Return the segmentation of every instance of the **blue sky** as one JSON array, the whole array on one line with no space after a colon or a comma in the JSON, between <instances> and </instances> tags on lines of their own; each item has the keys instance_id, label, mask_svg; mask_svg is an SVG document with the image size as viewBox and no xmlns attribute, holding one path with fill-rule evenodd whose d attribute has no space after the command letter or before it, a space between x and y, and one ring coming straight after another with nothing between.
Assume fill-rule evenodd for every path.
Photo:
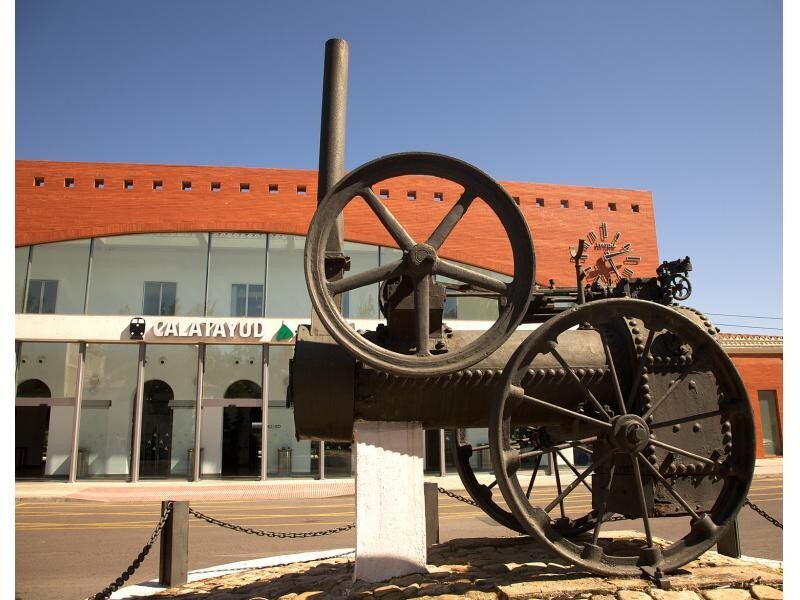
<instances>
[{"instance_id":1,"label":"blue sky","mask_svg":"<svg viewBox=\"0 0 800 600\"><path fill-rule=\"evenodd\" d=\"M411 149L443 152L468 160L498 179L643 189L653 191L661 259L690 255L694 264L692 306L714 313L780 317L782 288L781 229L782 62L781 5L777 0L549 2L149 2L70 2L27 0L16 4L16 152L19 159L74 160L317 168L323 46L328 37L343 37L351 43L347 168L384 154ZM781 328L781 321L717 316L716 322Z\"/></svg>"}]
</instances>

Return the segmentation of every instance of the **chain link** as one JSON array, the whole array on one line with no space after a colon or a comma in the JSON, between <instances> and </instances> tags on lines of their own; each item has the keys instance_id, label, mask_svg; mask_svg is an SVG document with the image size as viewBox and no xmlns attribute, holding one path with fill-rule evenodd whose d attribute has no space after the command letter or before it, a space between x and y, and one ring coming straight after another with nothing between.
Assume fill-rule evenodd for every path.
<instances>
[{"instance_id":1,"label":"chain link","mask_svg":"<svg viewBox=\"0 0 800 600\"><path fill-rule=\"evenodd\" d=\"M437 487L438 491L442 494L459 501L473 506L477 506L477 503L471 499L465 497L454 493L445 489L441 487Z\"/></svg>"},{"instance_id":2,"label":"chain link","mask_svg":"<svg viewBox=\"0 0 800 600\"><path fill-rule=\"evenodd\" d=\"M773 525L783 530L783 525L778 520L771 516L764 510L751 501L748 497L745 501L745 504Z\"/></svg>"},{"instance_id":3,"label":"chain link","mask_svg":"<svg viewBox=\"0 0 800 600\"><path fill-rule=\"evenodd\" d=\"M90 597L86 600L106 600L116 591L121 588L130 577L139 567L145 559L165 525L173 508L173 502L171 501L166 504L165 509L159 521L149 539L139 554L114 582L110 583L106 588Z\"/></svg>"},{"instance_id":4,"label":"chain link","mask_svg":"<svg viewBox=\"0 0 800 600\"><path fill-rule=\"evenodd\" d=\"M291 538L289 539L319 537L338 533L350 530L355 528L355 523L340 527L325 530L308 532L281 532L267 531L246 527L225 522L207 515L189 507L189 513L193 516L199 519L215 525L235 531L264 537L277 538Z\"/></svg>"}]
</instances>

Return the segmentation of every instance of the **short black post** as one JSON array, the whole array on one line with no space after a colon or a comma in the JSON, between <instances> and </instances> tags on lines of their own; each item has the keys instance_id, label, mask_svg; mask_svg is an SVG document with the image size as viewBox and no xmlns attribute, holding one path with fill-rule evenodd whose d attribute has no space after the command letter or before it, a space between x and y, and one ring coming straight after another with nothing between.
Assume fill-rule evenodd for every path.
<instances>
[{"instance_id":1,"label":"short black post","mask_svg":"<svg viewBox=\"0 0 800 600\"><path fill-rule=\"evenodd\" d=\"M161 534L160 548L159 583L171 587L187 583L188 577L188 541L189 519L189 501L174 501L171 513L167 519ZM162 502L162 515L166 508L167 502Z\"/></svg>"},{"instance_id":2,"label":"short black post","mask_svg":"<svg viewBox=\"0 0 800 600\"><path fill-rule=\"evenodd\" d=\"M428 547L439 543L439 521L438 498L438 484L431 482L424 482L424 489L425 512L426 534L426 538Z\"/></svg>"},{"instance_id":3,"label":"short black post","mask_svg":"<svg viewBox=\"0 0 800 600\"><path fill-rule=\"evenodd\" d=\"M718 539L717 546L717 550L720 554L736 558L741 558L742 555L739 532L738 519L737 517L728 527L721 537Z\"/></svg>"}]
</instances>

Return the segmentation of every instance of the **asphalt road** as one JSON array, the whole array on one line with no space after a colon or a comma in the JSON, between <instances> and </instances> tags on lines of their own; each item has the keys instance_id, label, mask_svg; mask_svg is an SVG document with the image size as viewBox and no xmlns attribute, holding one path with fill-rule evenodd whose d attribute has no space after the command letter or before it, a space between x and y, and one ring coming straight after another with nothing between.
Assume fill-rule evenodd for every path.
<instances>
[{"instance_id":1,"label":"asphalt road","mask_svg":"<svg viewBox=\"0 0 800 600\"><path fill-rule=\"evenodd\" d=\"M102 589L122 571L138 553L158 520L160 505L156 503L21 502L16 505L16 597L23 600L47 598L53 600L83 598ZM234 502L192 502L192 507L213 517L250 527L279 531L313 531L345 525L354 521L354 500L353 496L323 499ZM189 568L193 570L236 561L303 551L354 547L355 531L317 538L283 540L242 534L190 518L190 545ZM440 529L442 541L455 538L512 536L517 534L493 522L478 509L440 495ZM740 514L742 548L745 555L782 560L782 533L745 506ZM781 521L782 517L782 479L776 477L759 479L752 486L750 498ZM567 514L584 514L592 501L587 490L575 489L566 506ZM157 577L158 544L131 581L142 581ZM682 519L654 519L653 534L669 539L678 532ZM631 523L607 524L608 529L631 529ZM534 494L549 495L547 490L535 490ZM636 528L641 529L641 521L635 521Z\"/></svg>"}]
</instances>

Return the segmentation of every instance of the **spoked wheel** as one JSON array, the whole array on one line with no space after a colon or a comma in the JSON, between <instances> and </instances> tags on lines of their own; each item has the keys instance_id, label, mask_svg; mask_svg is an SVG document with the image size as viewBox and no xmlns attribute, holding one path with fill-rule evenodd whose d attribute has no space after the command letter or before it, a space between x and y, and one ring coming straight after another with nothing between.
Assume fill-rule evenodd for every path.
<instances>
[{"instance_id":1,"label":"spoked wheel","mask_svg":"<svg viewBox=\"0 0 800 600\"><path fill-rule=\"evenodd\" d=\"M535 282L535 264L533 244L528 226L519 208L502 186L474 166L452 157L428 153L405 153L386 156L365 164L344 176L321 202L311 221L305 246L305 273L312 305L328 332L349 352L367 364L393 374L416 378L448 374L469 367L490 355L513 333L524 317ZM399 260L338 279L329 277L325 267L327 241L339 214L356 198L363 199L400 248L402 256ZM439 254L442 246L478 197L495 214L508 237L513 259L513 281L507 282L443 258ZM469 343L448 348L446 339L433 340L431 334L430 299L436 285L435 277L446 277L496 295L500 303L499 315L493 325ZM381 181L407 175L433 176L452 181L464 188L464 192L426 239L414 239L372 188ZM390 280L404 282L404 297L414 295L413 335L407 340L379 340L362 335L351 326L336 305L335 297L346 292Z\"/></svg>"},{"instance_id":2,"label":"spoked wheel","mask_svg":"<svg viewBox=\"0 0 800 600\"><path fill-rule=\"evenodd\" d=\"M519 533L526 533L525 529L510 510L497 501L503 498L497 487L496 476L487 484L480 482L470 462L471 457L480 451L486 457L490 451L490 443L475 445L468 441L464 429L455 430L455 443L453 447L453 456L456 468L466 491L481 509L496 522ZM546 439L546 433L534 427L517 427L512 434L512 447L519 451L537 450L542 448L542 438ZM591 511L577 519L565 519L557 522L560 533L566 537L574 537L594 527L596 520L596 511ZM534 489L538 475L544 471L543 459L545 455L539 455L530 462L531 473L525 494L529 500ZM578 476L577 470L574 465L559 449L547 455L557 470L559 462L564 464ZM561 491L560 476L557 475L557 490ZM592 453L587 447L583 450Z\"/></svg>"},{"instance_id":3,"label":"spoked wheel","mask_svg":"<svg viewBox=\"0 0 800 600\"><path fill-rule=\"evenodd\" d=\"M747 494L755 463L753 416L744 386L729 357L709 334L678 311L642 300L613 299L593 302L569 310L543 324L522 343L505 367L503 394L493 402L489 432L494 470L502 493L514 516L526 531L575 564L606 575L637 575L643 570L674 571L712 547L737 514ZM517 473L521 459L591 443L592 453L589 465L546 504L529 501ZM578 326L602 346L612 384L593 388L585 384L565 358L570 355L565 332ZM571 493L591 477L594 515L602 515L583 539L569 540L558 527ZM529 451L517 451L510 442L517 412L531 414L531 407L551 422L560 423L560 435L551 439L551 446ZM557 386L533 396L525 392L531 364L557 359L568 376L562 385L577 386L584 400L573 405L563 400ZM636 540L612 542L600 538L603 526L614 512L630 518L641 534ZM682 531L681 537L662 546L654 541L653 529L667 520Z\"/></svg>"}]
</instances>

